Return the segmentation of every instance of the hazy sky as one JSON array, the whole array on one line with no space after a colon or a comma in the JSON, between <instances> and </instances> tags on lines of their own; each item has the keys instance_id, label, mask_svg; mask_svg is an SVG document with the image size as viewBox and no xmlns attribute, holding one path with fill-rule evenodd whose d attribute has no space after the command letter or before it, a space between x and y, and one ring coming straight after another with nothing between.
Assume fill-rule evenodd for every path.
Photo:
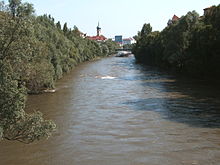
<instances>
[{"instance_id":1,"label":"hazy sky","mask_svg":"<svg viewBox=\"0 0 220 165\"><path fill-rule=\"evenodd\" d=\"M61 23L67 22L68 27L73 27L75 24L80 30L88 35L96 35L96 27L99 20L102 30L102 34L109 38L111 38L117 35L123 35L123 37L131 37L137 34L137 31L141 30L143 23L150 23L154 30L162 30L166 25L168 20L175 14L179 16L185 15L188 11L196 10L201 16L203 13L203 8L211 6L220 4L220 0L183 0L179 1L175 0L23 0L24 3L26 1L34 4L35 9L37 15L50 14L54 17L56 22L61 20Z\"/></svg>"}]
</instances>

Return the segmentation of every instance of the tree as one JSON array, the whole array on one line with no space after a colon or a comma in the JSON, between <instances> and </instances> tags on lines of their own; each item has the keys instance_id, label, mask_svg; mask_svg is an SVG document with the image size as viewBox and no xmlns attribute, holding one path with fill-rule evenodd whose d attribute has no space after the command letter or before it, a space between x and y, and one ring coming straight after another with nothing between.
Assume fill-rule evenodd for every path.
<instances>
[{"instance_id":1,"label":"tree","mask_svg":"<svg viewBox=\"0 0 220 165\"><path fill-rule=\"evenodd\" d=\"M59 20L56 25L56 26L60 31L61 29L61 25Z\"/></svg>"},{"instance_id":2,"label":"tree","mask_svg":"<svg viewBox=\"0 0 220 165\"><path fill-rule=\"evenodd\" d=\"M52 121L44 120L40 112L36 112L32 114L27 114L24 110L25 106L26 96L25 98L26 91L23 85L16 80L14 80L12 70L9 63L5 61L0 61L0 65L1 69L0 74L1 79L0 80L0 108L1 106L0 115L0 137L4 139L11 140L15 140L26 143L30 143L36 140L39 140L43 138L48 138L54 130L56 126Z\"/></svg>"},{"instance_id":3,"label":"tree","mask_svg":"<svg viewBox=\"0 0 220 165\"><path fill-rule=\"evenodd\" d=\"M77 37L81 35L80 33L81 33L77 26L75 24L72 31L73 33L76 37Z\"/></svg>"},{"instance_id":4,"label":"tree","mask_svg":"<svg viewBox=\"0 0 220 165\"><path fill-rule=\"evenodd\" d=\"M5 2L4 1L0 1L0 11L4 11L5 9Z\"/></svg>"},{"instance_id":5,"label":"tree","mask_svg":"<svg viewBox=\"0 0 220 165\"><path fill-rule=\"evenodd\" d=\"M1 31L0 32L0 74L0 137L4 139L22 141L20 142L29 143L40 139L49 137L56 127L54 122L48 120L44 120L41 113L37 112L32 114L28 114L24 111L26 98L26 92L27 92L22 74L24 72L28 69L28 63L31 59L31 55L33 52L33 48L30 44L33 39L31 33L31 24L26 20L21 18L15 17L15 12L12 12L12 16L7 13L1 13L0 20ZM17 9L16 5L12 5L13 3L18 4L13 1L11 5L11 9Z\"/></svg>"},{"instance_id":6,"label":"tree","mask_svg":"<svg viewBox=\"0 0 220 165\"><path fill-rule=\"evenodd\" d=\"M133 38L137 41L139 40L141 36L141 32L139 30L137 34L137 36L136 34Z\"/></svg>"},{"instance_id":7,"label":"tree","mask_svg":"<svg viewBox=\"0 0 220 165\"><path fill-rule=\"evenodd\" d=\"M23 3L18 7L17 12L17 16L22 17L27 17L31 15L35 12L33 5L34 4L27 3Z\"/></svg>"},{"instance_id":8,"label":"tree","mask_svg":"<svg viewBox=\"0 0 220 165\"><path fill-rule=\"evenodd\" d=\"M21 0L9 0L9 6L11 13L13 16L14 18L16 16L17 12L18 9L21 4Z\"/></svg>"},{"instance_id":9,"label":"tree","mask_svg":"<svg viewBox=\"0 0 220 165\"><path fill-rule=\"evenodd\" d=\"M219 46L220 42L220 25L219 21L220 17L220 4L218 7L214 6L210 8L208 14L204 15L203 17L199 17L199 15L196 11L189 12L184 16L182 16L179 20L163 29L160 33L156 32L152 32L152 29L149 24L144 24L142 29L135 38L137 42L134 46L132 51L134 54L137 61L147 64L161 66L167 69L171 69L177 72L191 75L204 78L212 78L219 79L220 69L219 65L220 61L220 50Z\"/></svg>"},{"instance_id":10,"label":"tree","mask_svg":"<svg viewBox=\"0 0 220 165\"><path fill-rule=\"evenodd\" d=\"M0 95L0 136L4 139L21 141L22 142L29 143L40 139L49 137L56 127L53 121L45 120L40 112L28 114L24 111L27 93L39 93L46 89L54 88L54 81L61 78L64 74L81 62L95 58L105 56L114 51L116 44L110 40L102 43L90 40L79 36L79 30L75 26L73 31L67 27L67 23L64 24L63 29L62 29L59 21L56 25L52 16L45 15L36 17L32 15L34 11L33 5L16 0L11 0L9 9L7 9L7 5L1 2L0 23Z\"/></svg>"},{"instance_id":11,"label":"tree","mask_svg":"<svg viewBox=\"0 0 220 165\"><path fill-rule=\"evenodd\" d=\"M150 24L148 23L147 25L146 22L143 26L141 31L140 34L141 37L145 37L152 32L152 28Z\"/></svg>"},{"instance_id":12,"label":"tree","mask_svg":"<svg viewBox=\"0 0 220 165\"><path fill-rule=\"evenodd\" d=\"M66 34L68 33L68 29L67 24L66 22L63 27L63 31L65 35Z\"/></svg>"}]
</instances>

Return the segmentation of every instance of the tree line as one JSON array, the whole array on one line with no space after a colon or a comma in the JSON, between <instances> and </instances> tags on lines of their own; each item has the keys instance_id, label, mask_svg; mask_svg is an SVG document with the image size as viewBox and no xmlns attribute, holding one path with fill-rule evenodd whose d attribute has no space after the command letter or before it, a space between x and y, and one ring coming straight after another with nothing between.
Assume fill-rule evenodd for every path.
<instances>
[{"instance_id":1,"label":"tree line","mask_svg":"<svg viewBox=\"0 0 220 165\"><path fill-rule=\"evenodd\" d=\"M24 111L27 93L40 93L43 89L54 88L55 81L63 77L64 74L68 72L81 62L90 60L99 57L106 56L114 52L117 45L110 40L103 42L92 41L81 36L81 33L76 26L72 29L67 26L67 23L62 27L59 21L55 22L54 18L49 15L37 16L34 15L34 8L32 4L28 3L22 3L21 0L9 0L7 4L3 1L0 1L0 139L16 140L26 143L28 143L44 138L48 138L55 129L56 127L55 123L50 120L45 120L40 112L28 114Z\"/></svg>"},{"instance_id":2,"label":"tree line","mask_svg":"<svg viewBox=\"0 0 220 165\"><path fill-rule=\"evenodd\" d=\"M134 54L137 61L143 63L150 65L157 66L183 74L200 78L210 78L219 79L220 77L220 19L220 5L214 6L208 9L207 13L202 16L198 16L200 15L194 11L190 12L183 16L177 21L175 21L171 24L164 28L161 32L157 31L152 31L152 28L150 24L144 24L142 30L134 37L137 41L135 45L132 50Z\"/></svg>"}]
</instances>

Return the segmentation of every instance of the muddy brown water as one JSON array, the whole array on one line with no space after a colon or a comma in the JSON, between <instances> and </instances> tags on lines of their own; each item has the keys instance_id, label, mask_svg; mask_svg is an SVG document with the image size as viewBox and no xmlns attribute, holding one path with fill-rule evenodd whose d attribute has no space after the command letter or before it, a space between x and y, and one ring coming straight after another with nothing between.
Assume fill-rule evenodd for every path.
<instances>
[{"instance_id":1,"label":"muddy brown water","mask_svg":"<svg viewBox=\"0 0 220 165\"><path fill-rule=\"evenodd\" d=\"M220 165L220 91L216 87L205 84L207 83L180 79L169 75L150 67L145 67L135 63L134 57L123 58L109 57L97 61L84 63L79 66L57 83L57 92L48 94L29 96L27 106L27 111L38 110L44 113L44 116L55 121L58 127L56 132L49 140L41 141L28 145L17 142L0 141L0 165Z\"/></svg>"}]
</instances>

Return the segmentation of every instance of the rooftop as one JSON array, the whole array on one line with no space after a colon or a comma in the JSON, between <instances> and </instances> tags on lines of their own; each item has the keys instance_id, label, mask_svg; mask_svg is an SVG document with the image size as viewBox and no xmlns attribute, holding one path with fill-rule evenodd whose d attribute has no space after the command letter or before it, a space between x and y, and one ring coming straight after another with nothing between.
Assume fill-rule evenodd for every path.
<instances>
[{"instance_id":1,"label":"rooftop","mask_svg":"<svg viewBox=\"0 0 220 165\"><path fill-rule=\"evenodd\" d=\"M107 38L105 36L101 35L99 36L88 36L87 38L91 40L100 41L105 41Z\"/></svg>"},{"instance_id":2,"label":"rooftop","mask_svg":"<svg viewBox=\"0 0 220 165\"><path fill-rule=\"evenodd\" d=\"M208 10L212 8L214 6L210 6L210 7L205 8L202 10Z\"/></svg>"},{"instance_id":3,"label":"rooftop","mask_svg":"<svg viewBox=\"0 0 220 165\"><path fill-rule=\"evenodd\" d=\"M172 21L176 21L179 20L179 17L174 14L173 18L172 16Z\"/></svg>"}]
</instances>

